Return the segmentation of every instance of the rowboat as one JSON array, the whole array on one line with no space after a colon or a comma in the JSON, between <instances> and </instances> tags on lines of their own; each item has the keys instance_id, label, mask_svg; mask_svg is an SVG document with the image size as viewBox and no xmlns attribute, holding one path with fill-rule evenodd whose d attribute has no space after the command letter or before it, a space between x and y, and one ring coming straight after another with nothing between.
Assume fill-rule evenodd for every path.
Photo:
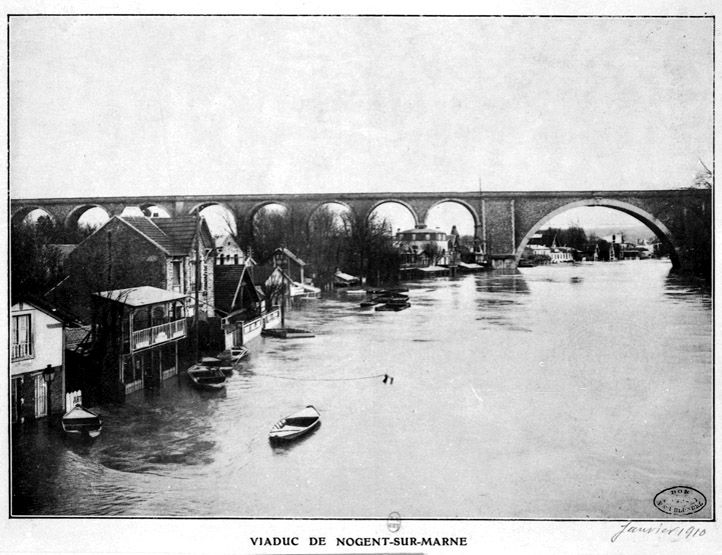
<instances>
[{"instance_id":1,"label":"rowboat","mask_svg":"<svg viewBox=\"0 0 722 555\"><path fill-rule=\"evenodd\" d=\"M186 372L194 386L200 389L209 390L219 390L225 387L226 376L221 369L201 364L195 364L188 368Z\"/></svg>"},{"instance_id":2,"label":"rowboat","mask_svg":"<svg viewBox=\"0 0 722 555\"><path fill-rule=\"evenodd\" d=\"M404 301L400 302L387 303L382 305L375 308L376 311L393 311L395 312L407 309L412 305L408 302Z\"/></svg>"},{"instance_id":3,"label":"rowboat","mask_svg":"<svg viewBox=\"0 0 722 555\"><path fill-rule=\"evenodd\" d=\"M284 441L294 439L309 432L320 425L320 414L314 406L308 405L303 409L278 421L272 428L269 434L269 440L274 441Z\"/></svg>"},{"instance_id":4,"label":"rowboat","mask_svg":"<svg viewBox=\"0 0 722 555\"><path fill-rule=\"evenodd\" d=\"M216 357L223 362L230 362L231 365L235 365L248 356L250 352L248 348L244 346L239 347L234 347L221 352Z\"/></svg>"},{"instance_id":5,"label":"rowboat","mask_svg":"<svg viewBox=\"0 0 722 555\"><path fill-rule=\"evenodd\" d=\"M270 329L265 329L260 333L264 337L269 337L281 339L308 338L312 338L316 335L311 331L298 328L272 328Z\"/></svg>"},{"instance_id":6,"label":"rowboat","mask_svg":"<svg viewBox=\"0 0 722 555\"><path fill-rule=\"evenodd\" d=\"M97 414L85 408L77 403L74 407L64 414L61 421L64 432L70 435L87 436L94 439L100 435L102 428L102 418Z\"/></svg>"},{"instance_id":7,"label":"rowboat","mask_svg":"<svg viewBox=\"0 0 722 555\"><path fill-rule=\"evenodd\" d=\"M373 300L380 303L399 303L403 304L409 300L409 296L404 294L396 293L398 294L389 294L381 295L373 297Z\"/></svg>"},{"instance_id":8,"label":"rowboat","mask_svg":"<svg viewBox=\"0 0 722 555\"><path fill-rule=\"evenodd\" d=\"M229 363L228 359L222 360L219 358L206 356L201 358L199 365L212 369L218 370L222 372L225 376L231 376L233 373L233 367L232 363Z\"/></svg>"}]
</instances>

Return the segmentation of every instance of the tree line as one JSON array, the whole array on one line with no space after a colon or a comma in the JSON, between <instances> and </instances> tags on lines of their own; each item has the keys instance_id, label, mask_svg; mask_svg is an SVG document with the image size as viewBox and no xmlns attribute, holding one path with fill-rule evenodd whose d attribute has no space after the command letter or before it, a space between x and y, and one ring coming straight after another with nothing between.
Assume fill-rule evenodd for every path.
<instances>
[{"instance_id":1,"label":"tree line","mask_svg":"<svg viewBox=\"0 0 722 555\"><path fill-rule=\"evenodd\" d=\"M313 277L315 283L320 286L330 284L337 269L352 275L365 278L372 284L397 281L400 264L400 257L395 245L390 223L373 215L365 218L351 211L338 214L323 205L311 214L300 207L286 213L267 211L258 214L252 222L245 222L237 215L238 229L247 231L233 234L237 243L246 251L250 250L254 259L261 264L269 261L275 249L284 246L308 264L307 274Z\"/></svg>"}]
</instances>

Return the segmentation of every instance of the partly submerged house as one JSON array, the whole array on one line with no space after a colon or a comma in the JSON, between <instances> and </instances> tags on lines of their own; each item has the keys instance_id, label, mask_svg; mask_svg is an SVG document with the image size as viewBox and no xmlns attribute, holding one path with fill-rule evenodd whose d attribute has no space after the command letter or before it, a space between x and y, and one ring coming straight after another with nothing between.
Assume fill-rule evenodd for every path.
<instances>
[{"instance_id":1,"label":"partly submerged house","mask_svg":"<svg viewBox=\"0 0 722 555\"><path fill-rule=\"evenodd\" d=\"M263 329L277 327L280 323L280 311L278 307L266 308L265 297L262 288L254 283L251 273L251 267L246 265L234 265L230 266L217 266L215 283L216 287L216 308L222 316L221 323L224 334L224 347L228 350L240 347L259 335Z\"/></svg>"},{"instance_id":2,"label":"partly submerged house","mask_svg":"<svg viewBox=\"0 0 722 555\"><path fill-rule=\"evenodd\" d=\"M95 342L103 348L104 358L100 367L100 385L104 396L122 402L126 395L141 389L159 387L164 380L179 373L179 343L187 337L186 306L187 295L149 286L141 286L132 288L104 291L94 295Z\"/></svg>"},{"instance_id":3,"label":"partly submerged house","mask_svg":"<svg viewBox=\"0 0 722 555\"><path fill-rule=\"evenodd\" d=\"M27 297L19 297L12 300L10 314L10 365L11 395L10 420L14 424L37 419L64 412L65 388L64 330L66 319L53 307L38 299Z\"/></svg>"},{"instance_id":4,"label":"partly submerged house","mask_svg":"<svg viewBox=\"0 0 722 555\"><path fill-rule=\"evenodd\" d=\"M204 219L196 214L171 218L150 218L143 216L115 216L82 242L70 253L67 268L71 278L66 285L77 298L78 290L93 291L149 286L178 294L184 299L186 316L192 316L194 312L195 291L198 290L199 312L200 317L214 316L214 289L213 285L215 244ZM86 318L89 300L82 300L86 305Z\"/></svg>"}]
</instances>

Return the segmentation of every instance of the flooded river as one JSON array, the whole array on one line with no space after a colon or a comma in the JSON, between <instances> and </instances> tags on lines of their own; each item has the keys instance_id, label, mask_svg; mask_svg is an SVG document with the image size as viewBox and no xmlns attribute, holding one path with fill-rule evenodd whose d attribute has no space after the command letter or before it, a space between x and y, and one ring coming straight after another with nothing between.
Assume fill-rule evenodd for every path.
<instances>
[{"instance_id":1,"label":"flooded river","mask_svg":"<svg viewBox=\"0 0 722 555\"><path fill-rule=\"evenodd\" d=\"M41 422L14 437L12 483L14 514L305 517L385 517L394 510L407 518L671 518L653 505L654 496L671 486L688 485L712 498L712 315L710 294L670 275L667 261L652 260L522 269L521 273L490 273L409 283L412 308L398 313L361 310L346 294L311 302L290 314L286 324L315 330L316 338L288 340L258 338L251 343L252 354L233 375L222 394L194 391L184 377L167 381L159 395L139 392L125 405L100 406L105 422L102 435L91 445L67 439ZM272 423L309 403L320 410L323 425L311 435L283 448L267 442ZM710 504L693 516L710 517ZM393 377L393 384L382 382L383 373Z\"/></svg>"}]
</instances>

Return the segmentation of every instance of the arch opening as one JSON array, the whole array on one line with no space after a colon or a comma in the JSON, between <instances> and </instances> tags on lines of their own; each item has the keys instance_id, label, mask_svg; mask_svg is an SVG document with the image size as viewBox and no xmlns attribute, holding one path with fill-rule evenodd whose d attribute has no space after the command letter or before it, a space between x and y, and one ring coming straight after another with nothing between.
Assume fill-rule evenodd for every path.
<instances>
[{"instance_id":1,"label":"arch opening","mask_svg":"<svg viewBox=\"0 0 722 555\"><path fill-rule=\"evenodd\" d=\"M291 212L287 206L274 202L269 202L257 206L251 211L248 241L251 245L254 258L260 263L264 263L270 259L274 250L287 245L293 234L292 231Z\"/></svg>"},{"instance_id":2,"label":"arch opening","mask_svg":"<svg viewBox=\"0 0 722 555\"><path fill-rule=\"evenodd\" d=\"M554 210L543 217L527 231L518 246L515 253L515 262L517 265L531 239L543 229L557 225L561 221L564 214L583 208L606 208L611 213L623 214L630 217L628 221L641 223L646 228L667 248L673 268L677 268L679 264L679 258L674 238L668 228L652 214L634 205L612 199L596 198L569 203ZM607 225L609 235L615 241L621 239L615 229L620 229L624 224L616 224ZM571 222L574 226L583 227L579 221ZM607 238L595 232L594 235L601 239Z\"/></svg>"},{"instance_id":3,"label":"arch opening","mask_svg":"<svg viewBox=\"0 0 722 555\"><path fill-rule=\"evenodd\" d=\"M49 212L39 206L32 206L18 210L12 217L11 223L14 225L28 224L29 225L36 225L41 218L47 218L53 225L57 224L56 218Z\"/></svg>"},{"instance_id":4,"label":"arch opening","mask_svg":"<svg viewBox=\"0 0 722 555\"><path fill-rule=\"evenodd\" d=\"M339 202L324 202L312 210L309 216L308 226L310 233L320 233L324 231L335 232L344 228L345 222L348 222L352 211L347 204Z\"/></svg>"},{"instance_id":5,"label":"arch opening","mask_svg":"<svg viewBox=\"0 0 722 555\"><path fill-rule=\"evenodd\" d=\"M85 232L97 229L106 223L110 218L110 214L103 208L99 206L95 206L86 210L77 218L76 225L79 231L83 231Z\"/></svg>"},{"instance_id":6,"label":"arch opening","mask_svg":"<svg viewBox=\"0 0 722 555\"><path fill-rule=\"evenodd\" d=\"M191 213L198 212L205 220L212 235L216 237L224 236L229 234L233 236L237 236L237 225L234 213L225 205L218 203L207 203L204 205L199 205L192 210Z\"/></svg>"},{"instance_id":7,"label":"arch opening","mask_svg":"<svg viewBox=\"0 0 722 555\"><path fill-rule=\"evenodd\" d=\"M434 204L428 211L426 217L426 223L427 227L440 229L448 234L454 226L461 237L473 241L477 231L478 222L475 211L467 204L459 201L448 199Z\"/></svg>"},{"instance_id":8,"label":"arch opening","mask_svg":"<svg viewBox=\"0 0 722 555\"><path fill-rule=\"evenodd\" d=\"M109 212L101 206L96 204L85 204L87 205L76 206L68 215L65 220L65 226L67 230L74 231L85 232L94 230L106 223L110 218Z\"/></svg>"},{"instance_id":9,"label":"arch opening","mask_svg":"<svg viewBox=\"0 0 722 555\"><path fill-rule=\"evenodd\" d=\"M405 230L414 228L418 221L417 215L411 206L403 201L393 200L388 200L377 203L370 211L367 217L369 221L374 220L384 227L389 235L394 235L400 230Z\"/></svg>"}]
</instances>

